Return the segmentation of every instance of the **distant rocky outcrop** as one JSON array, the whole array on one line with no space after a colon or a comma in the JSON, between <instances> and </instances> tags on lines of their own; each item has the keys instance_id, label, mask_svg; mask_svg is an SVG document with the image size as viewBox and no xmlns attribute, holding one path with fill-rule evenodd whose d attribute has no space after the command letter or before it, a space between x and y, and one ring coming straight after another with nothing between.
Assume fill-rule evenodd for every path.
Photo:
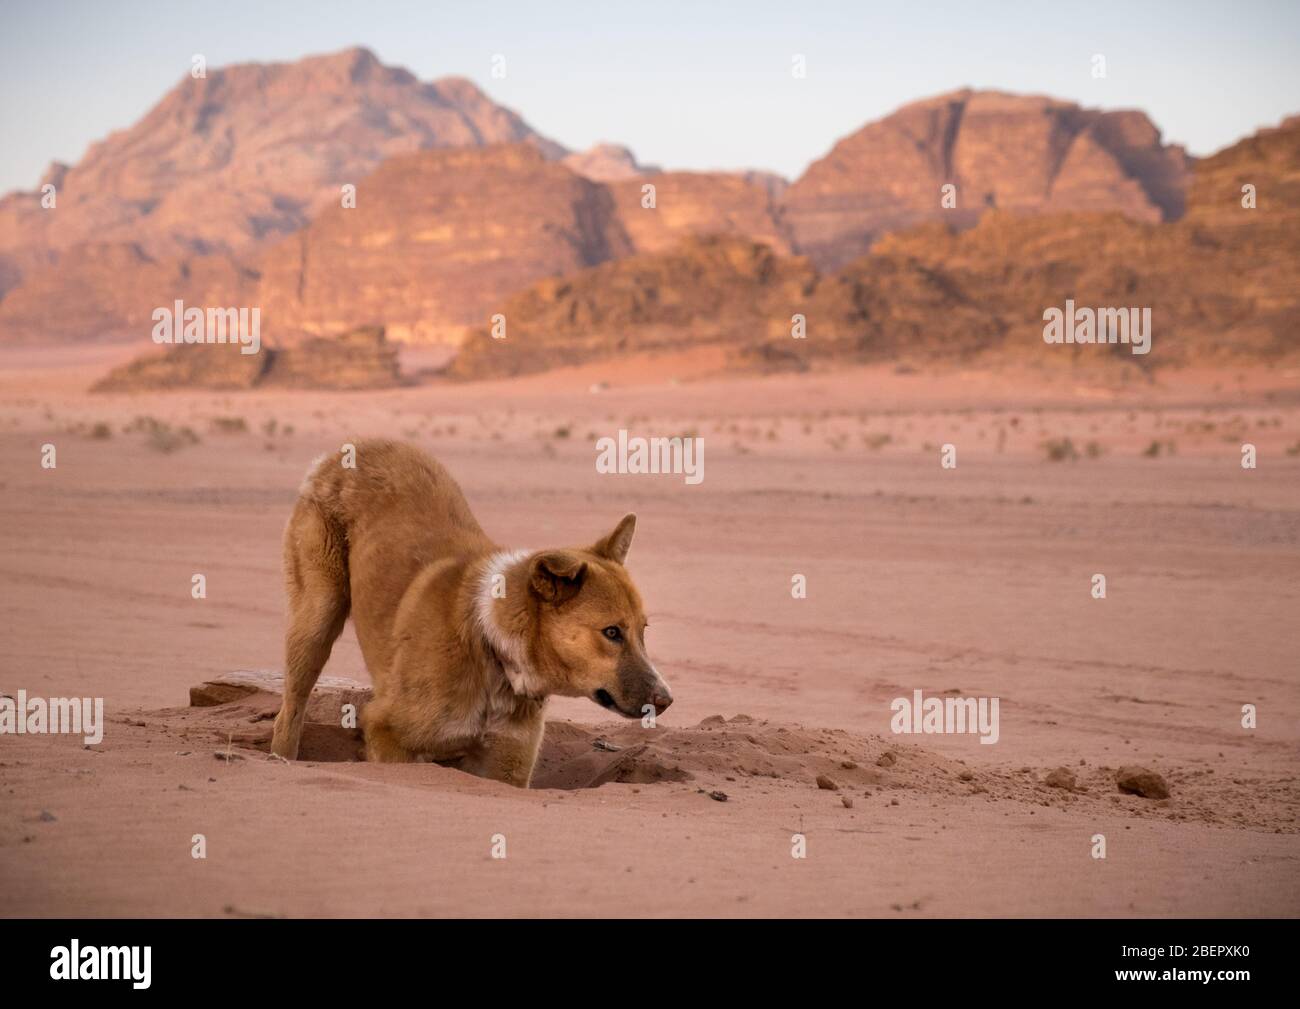
<instances>
[{"instance_id":1,"label":"distant rocky outcrop","mask_svg":"<svg viewBox=\"0 0 1300 1009\"><path fill-rule=\"evenodd\" d=\"M866 252L878 237L931 219L968 227L990 208L1024 212L1117 211L1140 221L1171 220L1181 216L1189 159L1180 147L1162 145L1159 132L1142 112L1093 110L1050 98L964 90L910 104L846 137L788 188L781 200L782 215L797 248L824 269L836 269ZM955 208L943 208L941 186L955 185Z\"/></svg>"},{"instance_id":2,"label":"distant rocky outcrop","mask_svg":"<svg viewBox=\"0 0 1300 1009\"><path fill-rule=\"evenodd\" d=\"M459 378L479 378L519 374L637 352L661 352L713 343L733 343L744 338L759 343L789 332L789 321L781 322L783 306L800 304L816 284L816 273L806 260L779 256L770 247L739 237L686 238L669 251L641 254L566 277L539 282L506 302L502 309L509 323L505 339L495 338L487 326L473 331L448 371Z\"/></svg>"},{"instance_id":3,"label":"distant rocky outcrop","mask_svg":"<svg viewBox=\"0 0 1300 1009\"><path fill-rule=\"evenodd\" d=\"M357 209L329 208L308 227L270 249L260 263L260 299L267 325L277 331L330 332L359 324L382 323L394 341L459 341L464 331L503 311L506 297L539 279L569 274L631 255L670 249L686 236L715 233L746 236L787 254L792 250L776 218L768 188L727 173L665 173L597 183L545 158L528 144L496 147L430 151L392 159L358 186ZM655 185L654 208L644 205L642 185Z\"/></svg>"},{"instance_id":4,"label":"distant rocky outcrop","mask_svg":"<svg viewBox=\"0 0 1300 1009\"><path fill-rule=\"evenodd\" d=\"M31 269L23 282L0 301L0 338L47 343L68 343L149 337L154 309L171 306L178 299L195 306L240 306L253 304L258 281L256 272L223 254L156 260L137 244L89 242L70 248L58 263Z\"/></svg>"},{"instance_id":5,"label":"distant rocky outcrop","mask_svg":"<svg viewBox=\"0 0 1300 1009\"><path fill-rule=\"evenodd\" d=\"M596 181L611 181L656 174L661 170L657 167L640 165L631 150L621 145L603 143L594 146L585 151L571 153L562 159L563 163L575 173Z\"/></svg>"},{"instance_id":6,"label":"distant rocky outcrop","mask_svg":"<svg viewBox=\"0 0 1300 1009\"><path fill-rule=\"evenodd\" d=\"M806 258L782 256L769 247L741 239L697 239L533 287L508 301L509 336L501 341L480 330L464 347L449 372L465 379L515 374L629 353L657 353L710 344L725 347L732 367L763 370L812 367L831 362L906 360L959 364L975 361L1064 366L1120 363L1139 368L1232 361L1275 361L1300 355L1300 122L1297 117L1198 164L1185 215L1177 222L1139 221L1118 212L1033 215L993 210L966 229L934 222L889 236L837 272L821 275ZM1129 346L1047 346L1042 339L1045 309L1063 308L1068 298L1081 307L1151 309L1152 350L1135 356ZM1243 206L1241 186L1257 179L1256 210ZM794 316L803 317L805 338L792 338Z\"/></svg>"},{"instance_id":7,"label":"distant rocky outcrop","mask_svg":"<svg viewBox=\"0 0 1300 1009\"><path fill-rule=\"evenodd\" d=\"M619 220L626 232L635 251L639 253L662 251L673 247L685 237L717 234L742 236L767 245L784 254L791 254L794 250L787 230L778 219L772 181L769 177L720 172L664 172L651 177L615 181L608 184ZM654 186L654 208L647 208L646 185Z\"/></svg>"},{"instance_id":8,"label":"distant rocky outcrop","mask_svg":"<svg viewBox=\"0 0 1300 1009\"><path fill-rule=\"evenodd\" d=\"M401 384L397 350L386 339L382 328L365 327L333 337L309 337L289 347L263 346L257 354L243 354L237 344L200 344L172 346L161 352L149 352L111 372L92 387L93 392L135 392L190 388L217 390L238 390L262 387L321 389L370 389L391 387Z\"/></svg>"},{"instance_id":9,"label":"distant rocky outcrop","mask_svg":"<svg viewBox=\"0 0 1300 1009\"><path fill-rule=\"evenodd\" d=\"M270 249L262 262L261 302L266 323L279 331L326 333L357 325L383 323L394 340L453 340L466 325L487 321L508 294L542 277L572 272L633 251L616 219L612 199L606 188L545 159L533 145L519 145L430 151L391 159L358 186L357 209L330 208L303 231Z\"/></svg>"},{"instance_id":10,"label":"distant rocky outcrop","mask_svg":"<svg viewBox=\"0 0 1300 1009\"><path fill-rule=\"evenodd\" d=\"M1289 228L1300 224L1300 116L1291 116L1276 127L1266 128L1198 162L1190 184L1186 217L1189 221L1221 229L1238 227L1274 229L1279 226ZM1256 203L1256 211L1243 213L1248 196Z\"/></svg>"}]
</instances>

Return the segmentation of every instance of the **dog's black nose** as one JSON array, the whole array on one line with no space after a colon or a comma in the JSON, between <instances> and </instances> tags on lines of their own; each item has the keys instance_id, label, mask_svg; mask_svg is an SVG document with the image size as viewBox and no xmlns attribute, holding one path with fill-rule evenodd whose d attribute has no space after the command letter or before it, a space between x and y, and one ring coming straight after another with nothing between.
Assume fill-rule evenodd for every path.
<instances>
[{"instance_id":1,"label":"dog's black nose","mask_svg":"<svg viewBox=\"0 0 1300 1009\"><path fill-rule=\"evenodd\" d=\"M651 698L651 702L655 709L657 715L662 713L672 704L673 700L671 694L666 691L654 693Z\"/></svg>"}]
</instances>

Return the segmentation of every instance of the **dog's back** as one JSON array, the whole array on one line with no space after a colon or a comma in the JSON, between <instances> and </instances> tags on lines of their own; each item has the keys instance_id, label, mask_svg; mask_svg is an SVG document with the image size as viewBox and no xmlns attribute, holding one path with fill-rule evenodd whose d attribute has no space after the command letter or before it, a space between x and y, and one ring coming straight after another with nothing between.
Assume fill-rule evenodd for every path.
<instances>
[{"instance_id":1,"label":"dog's back","mask_svg":"<svg viewBox=\"0 0 1300 1009\"><path fill-rule=\"evenodd\" d=\"M276 724L277 750L284 756L294 756L306 698L349 614L353 617L359 643L372 677L382 677L389 665L393 623L402 595L421 570L442 560L478 557L497 549L474 518L458 484L440 464L413 446L381 439L361 439L317 460L304 480L284 536L284 567L289 605L289 628L286 638L286 706Z\"/></svg>"}]
</instances>

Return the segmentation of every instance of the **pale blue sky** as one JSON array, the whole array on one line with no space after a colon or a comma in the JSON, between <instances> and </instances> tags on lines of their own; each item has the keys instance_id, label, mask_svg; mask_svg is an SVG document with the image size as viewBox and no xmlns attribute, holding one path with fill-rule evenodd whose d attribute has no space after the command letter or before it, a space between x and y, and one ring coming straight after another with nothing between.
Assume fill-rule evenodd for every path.
<instances>
[{"instance_id":1,"label":"pale blue sky","mask_svg":"<svg viewBox=\"0 0 1300 1009\"><path fill-rule=\"evenodd\" d=\"M427 79L449 74L467 75L543 133L576 150L603 139L628 144L642 160L672 168L766 168L794 177L842 136L916 98L966 86L1044 93L1102 107L1138 107L1149 113L1168 139L1204 155L1300 109L1300 0L1136 2L872 2L655 0L420 2L415 0L279 3L269 0L140 0L128 4L99 0L0 0L0 192L34 186L49 160L77 161L91 141L133 123L188 71L191 54L201 51L212 66L252 60L279 61L359 44ZM795 81L789 69L795 52L807 55L808 78ZM1093 79L1090 60L1096 52L1106 56L1108 78ZM507 79L489 77L494 53L507 56Z\"/></svg>"}]
</instances>

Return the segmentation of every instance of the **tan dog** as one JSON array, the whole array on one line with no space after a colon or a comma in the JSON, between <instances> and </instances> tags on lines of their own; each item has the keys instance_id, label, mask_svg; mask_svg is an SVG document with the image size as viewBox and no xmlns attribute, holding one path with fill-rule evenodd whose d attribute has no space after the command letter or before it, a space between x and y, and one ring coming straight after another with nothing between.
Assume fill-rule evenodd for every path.
<instances>
[{"instance_id":1,"label":"tan dog","mask_svg":"<svg viewBox=\"0 0 1300 1009\"><path fill-rule=\"evenodd\" d=\"M350 612L376 691L361 716L368 758L374 761L410 761L424 757L523 787L529 783L543 733L543 703L550 694L587 697L630 718L663 711L672 701L670 690L645 654L643 602L623 566L634 532L635 515L626 515L610 534L588 548L506 552L489 540L471 513L459 487L442 466L414 447L382 439L355 443L355 467L345 467L341 456L326 456L309 471L285 533L284 558L289 606L283 704L274 724L273 753L296 759L309 695Z\"/></svg>"}]
</instances>

